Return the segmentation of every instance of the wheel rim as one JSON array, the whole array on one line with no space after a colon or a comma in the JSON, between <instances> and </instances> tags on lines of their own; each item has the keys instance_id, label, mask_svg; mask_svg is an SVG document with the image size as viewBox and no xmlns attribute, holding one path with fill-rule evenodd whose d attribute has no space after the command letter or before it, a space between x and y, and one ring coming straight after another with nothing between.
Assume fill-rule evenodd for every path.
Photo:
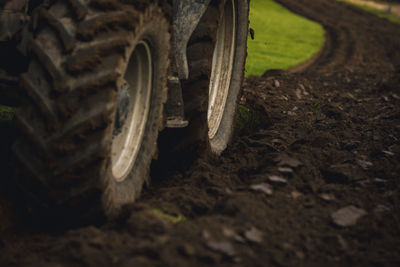
<instances>
[{"instance_id":1,"label":"wheel rim","mask_svg":"<svg viewBox=\"0 0 400 267\"><path fill-rule=\"evenodd\" d=\"M149 46L144 40L137 44L129 61L124 77L125 81L122 86L118 103L116 123L114 127L111 162L112 162L112 171L114 178L118 181L123 181L129 174L138 156L144 136L150 108L150 103L152 87L152 79L153 75L151 51Z\"/></svg>"},{"instance_id":2,"label":"wheel rim","mask_svg":"<svg viewBox=\"0 0 400 267\"><path fill-rule=\"evenodd\" d=\"M217 33L217 39L213 55L212 70L209 91L208 122L209 130L208 134L210 139L214 138L217 133L222 121L223 116L229 92L229 89L232 75L232 71L234 60L234 55L236 39L236 9L234 0L228 0L224 7L224 11L221 22L219 25Z\"/></svg>"}]
</instances>

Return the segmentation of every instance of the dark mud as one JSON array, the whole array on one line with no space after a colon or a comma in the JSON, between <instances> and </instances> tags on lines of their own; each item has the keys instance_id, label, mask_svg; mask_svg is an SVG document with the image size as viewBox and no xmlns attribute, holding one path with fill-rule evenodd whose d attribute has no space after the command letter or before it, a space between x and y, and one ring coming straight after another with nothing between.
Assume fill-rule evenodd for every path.
<instances>
[{"instance_id":1,"label":"dark mud","mask_svg":"<svg viewBox=\"0 0 400 267\"><path fill-rule=\"evenodd\" d=\"M206 265L231 266L400 266L400 27L344 4L329 0L278 0L293 11L324 24L327 34L327 42L319 57L306 68L295 73L285 72L270 72L259 78L248 78L244 85L242 103L257 112L257 123L245 132L235 136L232 144L221 158L201 158L187 171L155 179L151 187L134 206L128 207L118 219L99 226L90 226L58 233L33 233L26 228L29 222L14 224L5 215L0 229L0 266L202 266ZM334 220L332 214L340 209L354 205L346 219L359 212L359 219L348 223ZM7 147L9 141L2 141L2 159L7 160ZM10 207L4 199L0 210L4 215ZM7 198L7 193L3 192L2 199Z\"/></svg>"}]
</instances>

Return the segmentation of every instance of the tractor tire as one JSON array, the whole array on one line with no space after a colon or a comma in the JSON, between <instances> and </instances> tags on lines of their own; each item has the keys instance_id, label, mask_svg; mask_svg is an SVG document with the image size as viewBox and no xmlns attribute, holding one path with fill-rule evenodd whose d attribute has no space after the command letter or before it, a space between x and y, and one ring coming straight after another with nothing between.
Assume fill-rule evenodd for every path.
<instances>
[{"instance_id":1,"label":"tractor tire","mask_svg":"<svg viewBox=\"0 0 400 267\"><path fill-rule=\"evenodd\" d=\"M215 154L219 155L225 150L232 136L234 129L235 117L245 71L245 64L247 53L247 42L249 17L249 4L248 0L226 0L222 9L222 13L217 31L217 35L215 47L213 53L211 73L208 94L208 108L207 112L208 138L210 143L211 151ZM196 62L193 62L193 69L196 69Z\"/></svg>"},{"instance_id":2,"label":"tractor tire","mask_svg":"<svg viewBox=\"0 0 400 267\"><path fill-rule=\"evenodd\" d=\"M187 53L189 69L189 79L181 81L185 112L185 116L189 123L188 127L181 129L167 129L160 135L160 163L155 169L169 170L179 168L186 169L201 155L211 153L215 155L221 154L227 146L233 133L236 109L244 74L245 61L247 53L247 43L249 4L247 0L212 0L202 19L192 35L187 48ZM229 58L224 63L223 58Z\"/></svg>"},{"instance_id":3,"label":"tractor tire","mask_svg":"<svg viewBox=\"0 0 400 267\"><path fill-rule=\"evenodd\" d=\"M26 95L23 105L16 111L15 119L20 135L13 148L18 168L17 183L35 210L58 220L76 221L80 223L92 220L100 215L109 217L117 215L123 205L131 203L140 195L143 185L149 181L149 169L152 159L156 154L158 133L163 127L163 108L167 94L166 82L169 63L170 26L169 5L162 1L130 1L80 0L56 0L48 7L39 9L36 14L38 22L37 27L29 44L31 59L28 72L21 76L21 85Z\"/></svg>"}]
</instances>

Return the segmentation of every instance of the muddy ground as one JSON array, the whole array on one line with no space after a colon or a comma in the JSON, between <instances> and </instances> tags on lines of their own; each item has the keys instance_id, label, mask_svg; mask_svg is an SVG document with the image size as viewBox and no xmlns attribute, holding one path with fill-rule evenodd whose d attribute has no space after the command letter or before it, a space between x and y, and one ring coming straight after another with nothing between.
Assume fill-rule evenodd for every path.
<instances>
[{"instance_id":1,"label":"muddy ground","mask_svg":"<svg viewBox=\"0 0 400 267\"><path fill-rule=\"evenodd\" d=\"M321 53L308 65L291 72L271 71L260 77L248 78L244 84L242 103L254 111L251 127L235 136L229 149L219 158L200 158L189 170L154 179L151 187L134 206L126 208L120 218L95 226L90 226L58 232L34 232L25 227L30 224L10 215L13 208L4 185L1 191L0 266L202 266L207 265L236 266L400 266L400 27L342 3L329 0L278 0L290 9L323 24L327 33L327 41ZM3 126L2 132L9 135L0 142L3 174L10 163L8 151L13 136L10 127ZM6 185L11 175L2 176L2 183Z\"/></svg>"}]
</instances>

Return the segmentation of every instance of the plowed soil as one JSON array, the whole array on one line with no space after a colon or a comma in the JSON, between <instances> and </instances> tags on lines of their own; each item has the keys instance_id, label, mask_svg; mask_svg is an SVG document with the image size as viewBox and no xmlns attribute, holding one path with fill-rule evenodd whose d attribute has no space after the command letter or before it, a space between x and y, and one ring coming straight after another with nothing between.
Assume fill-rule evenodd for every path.
<instances>
[{"instance_id":1,"label":"plowed soil","mask_svg":"<svg viewBox=\"0 0 400 267\"><path fill-rule=\"evenodd\" d=\"M252 77L245 80L241 102L254 111L254 121L249 129L235 135L232 144L220 158L205 157L199 159L189 170L155 178L151 186L136 204L127 208L118 219L97 225L65 230L58 232L35 232L29 229L29 223L10 216L12 208L7 192L1 193L0 266L207 266L400 266L400 27L343 3L330 0L278 0L293 11L323 24L326 31L326 43L319 55L310 63L288 72L272 71L265 73L264 77ZM8 148L12 138L11 132L2 142L3 169L8 169ZM2 191L6 191L9 175L2 176ZM345 214L334 212L350 206Z\"/></svg>"}]
</instances>

